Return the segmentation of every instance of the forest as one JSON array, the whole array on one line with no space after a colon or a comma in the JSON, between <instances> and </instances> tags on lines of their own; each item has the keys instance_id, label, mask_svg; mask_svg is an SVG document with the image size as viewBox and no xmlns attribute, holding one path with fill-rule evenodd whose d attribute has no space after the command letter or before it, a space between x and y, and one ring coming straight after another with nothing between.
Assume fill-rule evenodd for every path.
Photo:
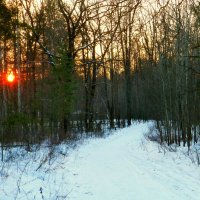
<instances>
[{"instance_id":1,"label":"forest","mask_svg":"<svg viewBox=\"0 0 200 200\"><path fill-rule=\"evenodd\" d=\"M8 146L39 143L49 137L55 144L63 139L70 139L78 137L84 133L88 134L101 132L104 127L114 128L130 126L133 120L154 120L159 134L159 143L164 143L181 145L190 147L192 143L197 143L200 136L200 3L196 0L153 0L149 1L141 0L0 0L0 140L2 148Z\"/></svg>"}]
</instances>

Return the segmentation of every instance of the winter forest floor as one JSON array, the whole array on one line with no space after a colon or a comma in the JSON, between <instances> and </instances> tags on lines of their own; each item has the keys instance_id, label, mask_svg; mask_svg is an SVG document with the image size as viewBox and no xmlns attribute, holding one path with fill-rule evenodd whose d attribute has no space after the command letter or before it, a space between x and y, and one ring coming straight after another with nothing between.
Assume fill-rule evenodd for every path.
<instances>
[{"instance_id":1,"label":"winter forest floor","mask_svg":"<svg viewBox=\"0 0 200 200\"><path fill-rule=\"evenodd\" d=\"M187 155L187 148L181 148L175 152L167 151L159 146L158 144L145 139L144 134L148 132L149 127L152 123L136 123L130 127L119 130L104 138L93 138L78 142L75 148L67 148L64 143L53 148L42 148L36 152L27 154L22 152L18 149L12 150L16 157L7 162L0 162L0 200L24 200L28 199L45 200L67 199L72 200L173 200L199 200L200 194L200 168L194 162L192 157Z\"/></svg>"}]
</instances>

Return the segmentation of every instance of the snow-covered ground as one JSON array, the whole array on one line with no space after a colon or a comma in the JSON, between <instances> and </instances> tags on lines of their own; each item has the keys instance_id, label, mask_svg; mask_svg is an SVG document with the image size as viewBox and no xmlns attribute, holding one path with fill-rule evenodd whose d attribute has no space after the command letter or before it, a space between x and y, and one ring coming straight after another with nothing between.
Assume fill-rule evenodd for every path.
<instances>
[{"instance_id":1,"label":"snow-covered ground","mask_svg":"<svg viewBox=\"0 0 200 200\"><path fill-rule=\"evenodd\" d=\"M34 199L38 200L42 199L49 200L63 199L76 200L200 200L200 167L191 162L191 159L180 152L162 151L158 144L145 140L143 134L148 132L148 126L152 123L136 123L130 127L119 130L105 138L98 138L88 139L79 143L76 148L67 149L65 145L56 146L55 154L51 154L51 150L47 150L42 149L37 152L17 158L12 162L4 163L0 162L0 200L19 200ZM48 153L51 159L45 159Z\"/></svg>"}]
</instances>

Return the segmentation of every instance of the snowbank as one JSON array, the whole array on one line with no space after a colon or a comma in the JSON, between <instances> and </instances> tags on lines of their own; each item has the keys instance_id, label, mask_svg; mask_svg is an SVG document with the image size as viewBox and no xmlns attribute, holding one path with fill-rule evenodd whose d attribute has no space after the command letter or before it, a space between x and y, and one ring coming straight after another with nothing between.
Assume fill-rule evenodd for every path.
<instances>
[{"instance_id":1,"label":"snowbank","mask_svg":"<svg viewBox=\"0 0 200 200\"><path fill-rule=\"evenodd\" d=\"M159 148L158 144L145 140L143 134L148 131L148 127L152 123L136 123L130 127L122 129L111 135L105 138L88 139L82 142L75 148L67 149L66 145L60 145L54 148L54 154L52 149L42 149L35 153L31 153L12 162L4 163L0 163L0 200L9 200L18 199L22 200L31 199L44 199L53 200L58 199L81 200L154 200L198 200L200 196L200 168L193 164L189 158L182 153L165 151L165 153Z\"/></svg>"}]
</instances>

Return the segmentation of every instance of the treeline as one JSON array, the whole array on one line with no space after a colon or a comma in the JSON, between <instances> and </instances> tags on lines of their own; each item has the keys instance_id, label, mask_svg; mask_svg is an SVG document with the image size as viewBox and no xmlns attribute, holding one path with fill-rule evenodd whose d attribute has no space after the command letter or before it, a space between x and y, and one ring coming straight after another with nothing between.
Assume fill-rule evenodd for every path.
<instances>
[{"instance_id":1,"label":"treeline","mask_svg":"<svg viewBox=\"0 0 200 200\"><path fill-rule=\"evenodd\" d=\"M56 132L69 133L71 129L84 132L90 132L102 126L103 121L108 121L110 127L131 125L132 119L149 120L156 120L161 142L182 144L190 146L192 141L197 142L199 137L200 101L200 93L199 89L200 79L199 55L200 47L199 39L200 7L197 1L185 0L175 1L171 0L164 2L157 0L150 3L140 0L98 0L94 1L78 0L65 1L61 0L43 0L39 1L29 0L2 1L0 3L0 22L5 21L9 23L0 23L1 75L2 79L0 91L1 99L0 121L2 138L12 140L14 131L19 137L27 138L31 133L40 138L44 132ZM17 79L15 83L9 84L4 81L4 76L9 68L15 69Z\"/></svg>"}]
</instances>

